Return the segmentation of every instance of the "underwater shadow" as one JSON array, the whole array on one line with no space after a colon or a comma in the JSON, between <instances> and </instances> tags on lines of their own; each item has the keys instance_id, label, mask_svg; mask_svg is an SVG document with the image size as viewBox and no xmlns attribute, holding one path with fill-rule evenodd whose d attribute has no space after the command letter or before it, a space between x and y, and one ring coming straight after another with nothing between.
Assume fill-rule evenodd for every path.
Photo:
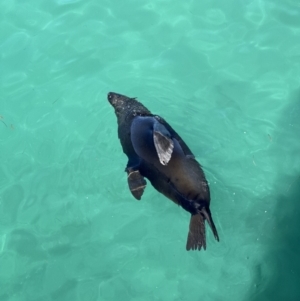
<instances>
[{"instance_id":1,"label":"underwater shadow","mask_svg":"<svg viewBox=\"0 0 300 301\"><path fill-rule=\"evenodd\" d=\"M262 257L262 261L257 265L252 285L247 300L263 301L267 300L278 301L289 301L300 300L300 163L300 93L298 90L295 96L293 95L289 104L284 111L284 113L279 123L280 131L277 145L281 145L283 149L288 149L287 153L281 152L280 154L280 149L272 149L276 154L275 158L278 171L277 179L274 183L273 191L269 197L274 197L275 206L268 229L262 229L263 232L268 231L265 243L265 253ZM292 136L294 143L299 136L299 142L297 142L290 148L291 142ZM292 163L286 166L287 162ZM284 158L290 158L286 161Z\"/></svg>"}]
</instances>

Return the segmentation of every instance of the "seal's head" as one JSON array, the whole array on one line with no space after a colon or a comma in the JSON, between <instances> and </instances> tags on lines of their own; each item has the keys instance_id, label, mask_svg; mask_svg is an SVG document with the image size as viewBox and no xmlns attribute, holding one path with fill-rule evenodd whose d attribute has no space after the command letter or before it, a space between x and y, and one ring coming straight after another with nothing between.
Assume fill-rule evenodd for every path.
<instances>
[{"instance_id":1,"label":"seal's head","mask_svg":"<svg viewBox=\"0 0 300 301\"><path fill-rule=\"evenodd\" d=\"M117 116L118 120L119 123L130 117L134 117L138 115L144 115L151 114L150 111L134 98L132 98L119 94L113 92L109 92L107 97L110 104L114 107L116 116Z\"/></svg>"},{"instance_id":2,"label":"seal's head","mask_svg":"<svg viewBox=\"0 0 300 301\"><path fill-rule=\"evenodd\" d=\"M128 100L130 100L131 99L123 95L112 92L109 92L108 95L108 100L113 107L117 110L118 110L122 109Z\"/></svg>"}]
</instances>

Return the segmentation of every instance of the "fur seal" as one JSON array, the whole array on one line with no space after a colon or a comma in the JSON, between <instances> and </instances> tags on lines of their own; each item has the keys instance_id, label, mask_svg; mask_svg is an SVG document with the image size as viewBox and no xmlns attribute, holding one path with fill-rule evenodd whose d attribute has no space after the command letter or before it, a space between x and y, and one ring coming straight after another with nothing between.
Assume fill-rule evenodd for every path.
<instances>
[{"instance_id":1,"label":"fur seal","mask_svg":"<svg viewBox=\"0 0 300 301\"><path fill-rule=\"evenodd\" d=\"M202 246L206 250L206 244L205 221L207 221L213 233L216 240L219 241L219 237L209 208L210 204L210 194L209 187L202 169L192 152L182 139L164 119L157 115L152 114L145 106L134 98L132 98L112 92L108 92L108 100L114 108L118 124L118 135L124 152L128 158L128 162L125 170L128 175L128 186L133 196L140 201L147 183L145 179L146 177L155 189L180 206L191 214L189 230L186 246L186 250L201 250Z\"/></svg>"}]
</instances>

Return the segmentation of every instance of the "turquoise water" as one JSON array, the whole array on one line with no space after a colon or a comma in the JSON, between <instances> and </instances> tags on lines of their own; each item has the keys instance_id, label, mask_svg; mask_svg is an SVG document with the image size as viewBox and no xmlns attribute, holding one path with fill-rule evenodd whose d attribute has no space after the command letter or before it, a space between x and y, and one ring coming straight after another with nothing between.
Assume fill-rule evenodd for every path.
<instances>
[{"instance_id":1,"label":"turquoise water","mask_svg":"<svg viewBox=\"0 0 300 301\"><path fill-rule=\"evenodd\" d=\"M300 300L300 219L300 7L299 0L157 1L106 1L54 0L34 1L1 0L0 7L0 301L51 300L100 301L121 300L205 301L248 300ZM184 251L190 216L148 185L140 203L129 193L125 171L126 160L117 137L116 117L106 98L109 90L136 97L153 112L164 117L185 140L203 166L210 184L212 199L211 208L220 237L219 244L208 230L207 251L195 252Z\"/></svg>"}]
</instances>

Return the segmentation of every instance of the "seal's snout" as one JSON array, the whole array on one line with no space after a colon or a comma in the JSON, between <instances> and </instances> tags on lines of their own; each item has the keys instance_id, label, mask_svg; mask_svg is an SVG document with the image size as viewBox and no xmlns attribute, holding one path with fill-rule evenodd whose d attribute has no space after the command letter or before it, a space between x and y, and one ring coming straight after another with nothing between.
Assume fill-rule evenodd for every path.
<instances>
[{"instance_id":1,"label":"seal's snout","mask_svg":"<svg viewBox=\"0 0 300 301\"><path fill-rule=\"evenodd\" d=\"M114 97L114 93L113 92L109 92L107 96L109 103L110 101L111 105Z\"/></svg>"},{"instance_id":2,"label":"seal's snout","mask_svg":"<svg viewBox=\"0 0 300 301\"><path fill-rule=\"evenodd\" d=\"M115 93L116 92L109 92L107 96L108 100L113 107L114 105L114 107L118 105L123 101L124 97L123 95Z\"/></svg>"}]
</instances>

